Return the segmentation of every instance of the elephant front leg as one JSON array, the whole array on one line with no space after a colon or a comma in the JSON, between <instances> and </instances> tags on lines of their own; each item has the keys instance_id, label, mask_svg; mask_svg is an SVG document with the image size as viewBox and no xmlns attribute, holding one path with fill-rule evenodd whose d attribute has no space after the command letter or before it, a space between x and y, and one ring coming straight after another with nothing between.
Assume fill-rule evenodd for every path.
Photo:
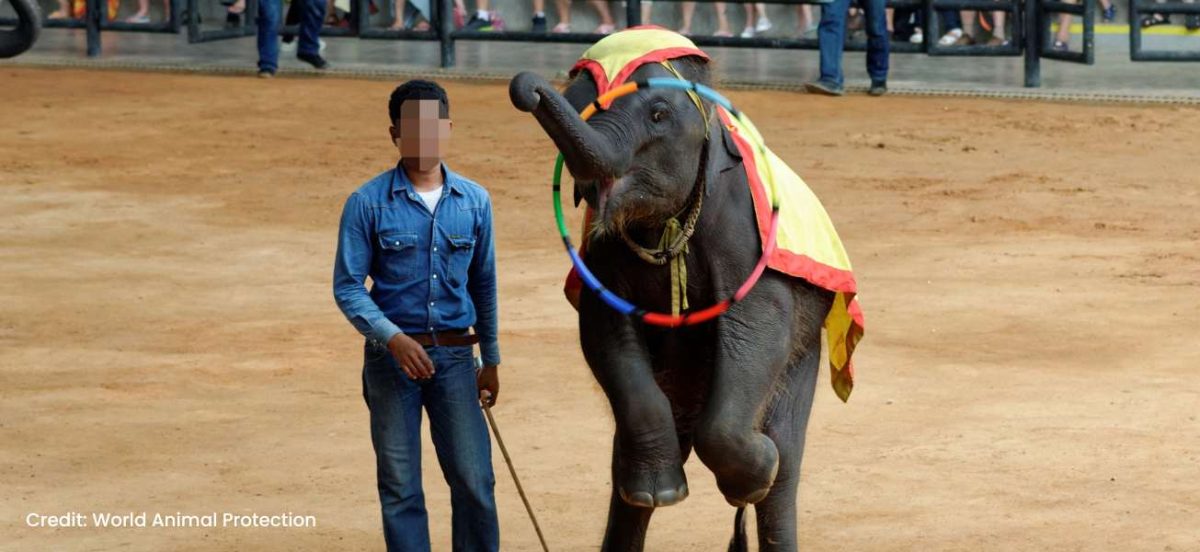
<instances>
[{"instance_id":1,"label":"elephant front leg","mask_svg":"<svg viewBox=\"0 0 1200 552\"><path fill-rule=\"evenodd\" d=\"M649 357L637 338L630 323L624 319L614 321L609 317L588 321L586 316L581 316L581 339L586 359L609 400L616 424L613 465L613 484L617 495L629 505L644 508L673 505L687 497L688 489L682 466L682 454L669 401L654 379Z\"/></svg>"},{"instance_id":2,"label":"elephant front leg","mask_svg":"<svg viewBox=\"0 0 1200 552\"><path fill-rule=\"evenodd\" d=\"M761 301L757 305L746 302L718 324L718 351L710 395L696 431L695 444L697 455L714 474L719 489L730 504L739 507L759 502L768 495L779 468L780 455L775 443L757 427L763 407L774 392L788 358L790 345L790 326L777 321L790 319L789 313L779 311L776 303Z\"/></svg>"}]
</instances>

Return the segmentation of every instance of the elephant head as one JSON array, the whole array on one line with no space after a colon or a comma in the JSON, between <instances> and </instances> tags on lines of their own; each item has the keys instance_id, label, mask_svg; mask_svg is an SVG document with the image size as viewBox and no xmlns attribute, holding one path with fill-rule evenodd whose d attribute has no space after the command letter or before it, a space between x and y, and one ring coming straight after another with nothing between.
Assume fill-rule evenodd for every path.
<instances>
[{"instance_id":1,"label":"elephant head","mask_svg":"<svg viewBox=\"0 0 1200 552\"><path fill-rule=\"evenodd\" d=\"M575 201L585 200L595 211L593 235L607 235L633 228L661 227L664 221L686 209L704 165L704 152L715 118L709 103L696 100L684 91L669 89L643 89L617 99L584 122L578 113L598 98L597 80L589 71L578 71L560 95L549 83L531 73L520 73L510 82L510 100L519 110L531 112L562 153L567 167L575 180ZM657 77L677 77L706 84L710 81L706 58L687 56L664 63L645 63L629 75L628 82Z\"/></svg>"},{"instance_id":2,"label":"elephant head","mask_svg":"<svg viewBox=\"0 0 1200 552\"><path fill-rule=\"evenodd\" d=\"M14 57L26 51L35 43L40 32L42 16L39 4L33 0L12 0L13 9L17 16L17 25L10 29L0 30L0 58L9 58Z\"/></svg>"}]
</instances>

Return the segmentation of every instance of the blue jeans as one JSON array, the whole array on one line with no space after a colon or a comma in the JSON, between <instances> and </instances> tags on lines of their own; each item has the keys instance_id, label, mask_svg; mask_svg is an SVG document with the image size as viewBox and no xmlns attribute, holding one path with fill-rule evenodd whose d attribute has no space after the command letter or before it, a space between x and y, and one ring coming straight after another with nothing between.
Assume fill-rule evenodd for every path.
<instances>
[{"instance_id":1,"label":"blue jeans","mask_svg":"<svg viewBox=\"0 0 1200 552\"><path fill-rule=\"evenodd\" d=\"M450 488L452 512L452 550L457 551L495 551L499 549L499 527L495 502L490 440L486 424L479 404L473 350L470 346L425 348L436 368L432 380L417 382L405 376L387 349L368 341L364 352L363 393L370 412L372 442L376 452L378 489L381 503L385 540L389 551L429 551L431 547L421 476L421 439L422 407L429 415L432 438L442 473Z\"/></svg>"},{"instance_id":2,"label":"blue jeans","mask_svg":"<svg viewBox=\"0 0 1200 552\"><path fill-rule=\"evenodd\" d=\"M843 83L842 59L847 25L847 16L850 0L833 0L833 3L823 4L818 32L820 56L820 81L841 87ZM868 36L867 71L872 81L886 81L888 70L890 45L886 25L885 0L862 0L860 5L864 9Z\"/></svg>"},{"instance_id":3,"label":"blue jeans","mask_svg":"<svg viewBox=\"0 0 1200 552\"><path fill-rule=\"evenodd\" d=\"M258 66L260 70L274 72L278 69L279 45L278 33L282 8L282 0L259 0L257 19L257 46L259 54ZM298 54L315 55L319 53L319 34L325 15L326 4L324 0L291 0L295 2L303 2L299 27L299 41Z\"/></svg>"}]
</instances>

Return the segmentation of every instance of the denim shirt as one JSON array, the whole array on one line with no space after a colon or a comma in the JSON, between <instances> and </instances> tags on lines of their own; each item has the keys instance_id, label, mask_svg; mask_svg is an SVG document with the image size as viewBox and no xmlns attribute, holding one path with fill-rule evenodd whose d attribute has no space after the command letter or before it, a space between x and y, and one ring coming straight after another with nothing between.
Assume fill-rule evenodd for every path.
<instances>
[{"instance_id":1,"label":"denim shirt","mask_svg":"<svg viewBox=\"0 0 1200 552\"><path fill-rule=\"evenodd\" d=\"M351 324L367 338L384 345L398 332L413 334L473 328L480 337L480 350L484 365L499 365L496 276L490 197L484 188L443 167L444 187L433 214L423 203L400 165L375 177L349 196L342 213L333 276L333 291L336 302ZM364 279L369 276L373 283L368 292Z\"/></svg>"}]
</instances>

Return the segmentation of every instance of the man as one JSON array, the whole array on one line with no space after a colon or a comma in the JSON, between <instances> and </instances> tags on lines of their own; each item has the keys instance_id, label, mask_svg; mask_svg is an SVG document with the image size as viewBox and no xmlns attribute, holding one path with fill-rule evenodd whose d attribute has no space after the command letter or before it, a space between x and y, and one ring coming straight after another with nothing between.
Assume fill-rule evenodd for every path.
<instances>
[{"instance_id":1,"label":"man","mask_svg":"<svg viewBox=\"0 0 1200 552\"><path fill-rule=\"evenodd\" d=\"M453 550L497 551L499 539L489 435L478 401L493 406L498 395L497 295L490 198L484 188L449 170L443 162L452 128L446 92L434 82L414 80L395 88L389 103L390 134L399 151L399 165L367 182L348 198L342 214L332 287L338 306L356 329L367 338L363 374L364 397L369 407L386 544L389 550L430 551L428 523L421 480L420 433L422 406L428 414L438 460L451 491ZM477 375L471 345L479 342L483 367ZM368 275L374 281L369 293L363 282Z\"/></svg>"},{"instance_id":2,"label":"man","mask_svg":"<svg viewBox=\"0 0 1200 552\"><path fill-rule=\"evenodd\" d=\"M844 93L843 84L842 59L850 0L835 0L823 5L818 32L820 56L820 78L817 82L806 84L806 89L812 93L834 96L840 96ZM867 68L871 81L869 95L880 96L887 92L886 85L889 61L890 38L887 33L885 0L861 0L860 5L864 9L868 36Z\"/></svg>"},{"instance_id":3,"label":"man","mask_svg":"<svg viewBox=\"0 0 1200 552\"><path fill-rule=\"evenodd\" d=\"M257 23L257 45L259 54L258 75L263 78L271 78L277 73L280 44L278 33L280 21L282 0L259 0ZM308 63L318 69L325 69L329 64L320 54L319 34L325 15L325 0L291 0L300 3L301 10L299 25L299 45L297 51L297 58Z\"/></svg>"}]
</instances>

